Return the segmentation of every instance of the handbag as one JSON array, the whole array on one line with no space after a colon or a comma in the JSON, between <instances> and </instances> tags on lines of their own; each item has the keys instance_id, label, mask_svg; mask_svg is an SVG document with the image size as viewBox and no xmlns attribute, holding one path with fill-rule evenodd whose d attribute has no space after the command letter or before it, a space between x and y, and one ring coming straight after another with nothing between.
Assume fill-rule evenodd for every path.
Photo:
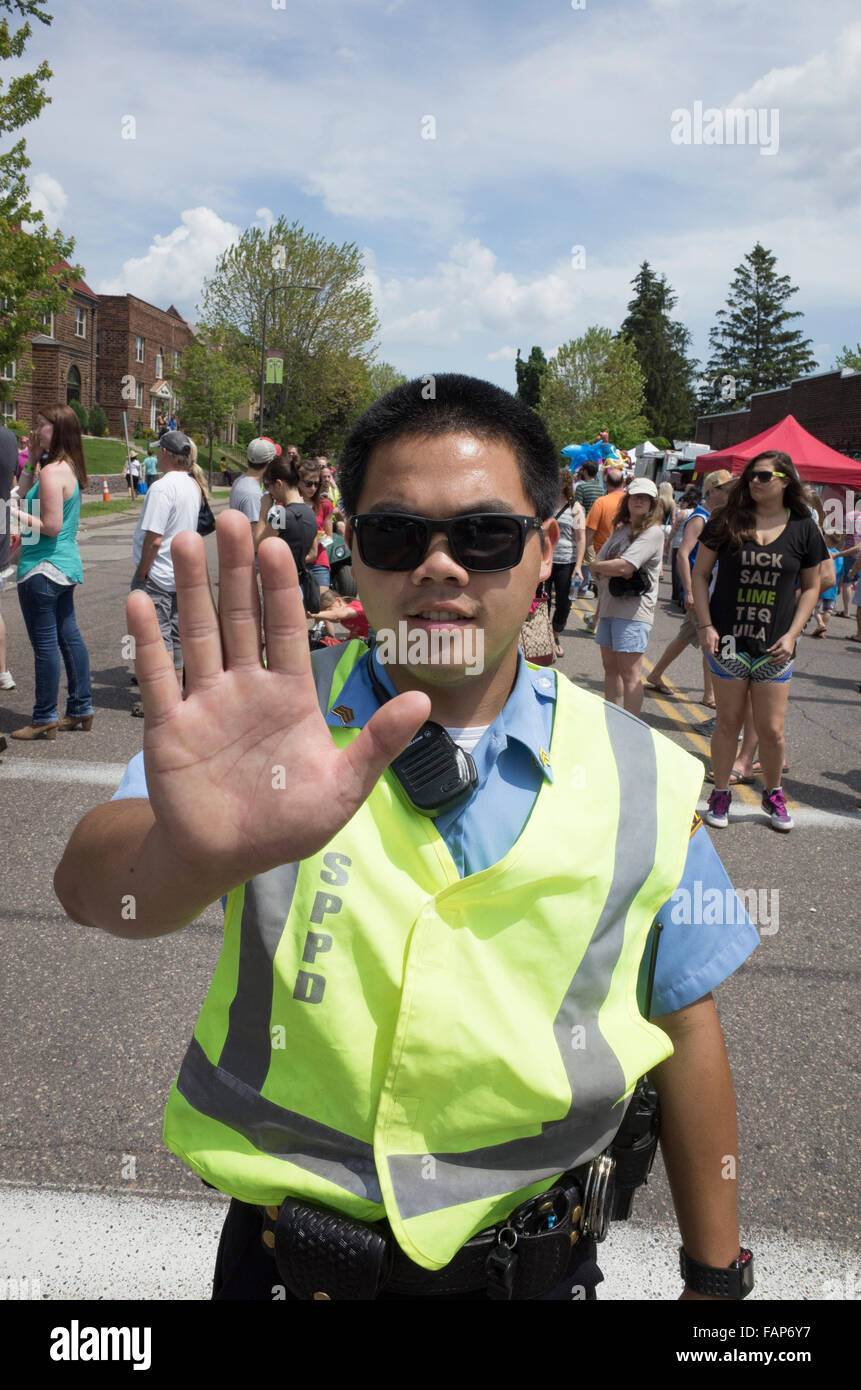
<instances>
[{"instance_id":1,"label":"handbag","mask_svg":"<svg viewBox=\"0 0 861 1390\"><path fill-rule=\"evenodd\" d=\"M639 567L630 577L614 576L609 580L609 592L614 597L621 597L640 596L648 592L651 586L651 582L645 567Z\"/></svg>"},{"instance_id":2,"label":"handbag","mask_svg":"<svg viewBox=\"0 0 861 1390\"><path fill-rule=\"evenodd\" d=\"M208 501L203 492L198 518L197 531L201 536L206 536L212 533L215 529L215 519Z\"/></svg>"},{"instance_id":3,"label":"handbag","mask_svg":"<svg viewBox=\"0 0 861 1390\"><path fill-rule=\"evenodd\" d=\"M527 660L541 666L548 666L553 664L555 657L555 644L550 617L548 597L545 586L542 582L537 591L528 615L520 630L519 643Z\"/></svg>"}]
</instances>

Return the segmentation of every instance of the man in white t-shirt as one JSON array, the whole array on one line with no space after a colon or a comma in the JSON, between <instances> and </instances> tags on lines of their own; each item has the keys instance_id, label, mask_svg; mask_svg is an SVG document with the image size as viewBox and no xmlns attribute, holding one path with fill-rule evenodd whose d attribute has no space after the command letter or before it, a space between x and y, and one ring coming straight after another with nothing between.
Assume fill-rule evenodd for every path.
<instances>
[{"instance_id":1,"label":"man in white t-shirt","mask_svg":"<svg viewBox=\"0 0 861 1390\"><path fill-rule=\"evenodd\" d=\"M168 431L159 441L158 464L162 475L149 489L133 537L133 554L136 566L131 588L144 590L152 599L166 647L172 654L178 681L182 682L183 659L179 634L175 580L171 552L172 539L182 530L196 531L202 498L201 490L188 472L192 442L181 431ZM136 705L132 713L142 715L142 706Z\"/></svg>"}]
</instances>

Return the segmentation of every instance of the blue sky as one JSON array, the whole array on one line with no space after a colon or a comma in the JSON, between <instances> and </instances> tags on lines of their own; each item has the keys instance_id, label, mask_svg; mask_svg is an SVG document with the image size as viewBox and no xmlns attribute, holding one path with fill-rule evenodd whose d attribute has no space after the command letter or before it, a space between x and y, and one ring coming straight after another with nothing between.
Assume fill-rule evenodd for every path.
<instances>
[{"instance_id":1,"label":"blue sky","mask_svg":"<svg viewBox=\"0 0 861 1390\"><path fill-rule=\"evenodd\" d=\"M83 0L61 7L50 30L37 25L25 65L45 56L53 67L52 104L26 132L34 188L49 220L76 238L76 255L96 292L131 292L194 318L202 280L241 229L283 215L332 240L360 245L381 318L380 356L409 373L461 369L514 387L513 350L538 343L548 352L595 322L615 329L624 315L632 278L644 258L666 273L680 297L676 312L692 330L699 357L736 265L758 239L778 254L778 268L800 287L794 302L823 369L843 344L861 340L858 245L861 208L861 27L856 0L828 0L827 6L779 0L588 0L576 10L568 0L471 0L313 0L312 4L263 0ZM764 110L775 153L754 144L675 144L673 111L704 107ZM123 117L134 116L135 139L122 139ZM571 264L575 246L585 248L585 266Z\"/></svg>"}]
</instances>

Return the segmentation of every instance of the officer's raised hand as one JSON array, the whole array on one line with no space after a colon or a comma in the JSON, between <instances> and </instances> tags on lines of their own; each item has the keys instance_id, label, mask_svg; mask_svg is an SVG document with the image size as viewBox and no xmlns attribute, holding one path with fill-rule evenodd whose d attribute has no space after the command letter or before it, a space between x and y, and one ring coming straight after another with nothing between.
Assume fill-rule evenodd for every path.
<instances>
[{"instance_id":1,"label":"officer's raised hand","mask_svg":"<svg viewBox=\"0 0 861 1390\"><path fill-rule=\"evenodd\" d=\"M148 793L156 823L166 840L199 871L211 865L216 879L240 883L274 866L315 854L353 816L387 766L429 716L429 698L415 691L384 705L347 749L338 752L321 713L312 676L304 609L290 548L280 539L264 540L258 551L264 598L267 670L262 664L259 636L259 609L251 532L243 516L229 510L218 519L219 601L217 614L211 597L202 539L192 532L179 533L172 546L187 691L183 701L151 602L140 592L130 594L127 609L129 631L136 643L136 672L145 713L143 746Z\"/></svg>"},{"instance_id":2,"label":"officer's raised hand","mask_svg":"<svg viewBox=\"0 0 861 1390\"><path fill-rule=\"evenodd\" d=\"M181 532L171 544L188 690L183 700L148 596L133 591L127 605L129 632L135 639L137 677L145 711L144 748L147 796L111 801L87 812L74 830L54 876L54 889L71 919L124 937L158 937L183 928L226 891L279 864L299 860L320 850L354 814L384 770L429 715L429 697L415 690L384 705L347 749L339 752L319 710L312 674L304 611L290 550L280 538L263 541L258 552L263 585L268 670L262 664L259 635L259 607L250 528L241 514L228 512L218 519L219 613L213 607L201 537Z\"/></svg>"}]
</instances>

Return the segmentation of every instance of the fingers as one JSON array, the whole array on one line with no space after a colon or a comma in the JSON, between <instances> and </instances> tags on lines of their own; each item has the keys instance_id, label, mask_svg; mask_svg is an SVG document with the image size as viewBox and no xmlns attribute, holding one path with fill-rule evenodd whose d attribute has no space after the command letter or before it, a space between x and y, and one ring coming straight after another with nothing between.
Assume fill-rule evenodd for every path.
<instances>
[{"instance_id":1,"label":"fingers","mask_svg":"<svg viewBox=\"0 0 861 1390\"><path fill-rule=\"evenodd\" d=\"M258 553L264 600L264 620L268 669L282 674L310 675L310 654L305 611L295 565L289 548L280 538L270 537L261 543Z\"/></svg>"},{"instance_id":2,"label":"fingers","mask_svg":"<svg viewBox=\"0 0 861 1390\"><path fill-rule=\"evenodd\" d=\"M415 690L401 695L381 706L356 739L341 753L354 779L357 806L365 800L389 763L403 750L429 717L431 706L429 696Z\"/></svg>"},{"instance_id":3,"label":"fingers","mask_svg":"<svg viewBox=\"0 0 861 1390\"><path fill-rule=\"evenodd\" d=\"M150 724L166 719L182 702L172 660L166 649L152 601L146 594L136 591L130 594L126 604L128 631L134 642L136 676L146 718Z\"/></svg>"},{"instance_id":4,"label":"fingers","mask_svg":"<svg viewBox=\"0 0 861 1390\"><path fill-rule=\"evenodd\" d=\"M174 537L171 547L176 586L180 636L186 676L186 684L189 691L209 684L221 674L223 666L220 630L211 592L202 537L191 531L181 531Z\"/></svg>"},{"instance_id":5,"label":"fingers","mask_svg":"<svg viewBox=\"0 0 861 1390\"><path fill-rule=\"evenodd\" d=\"M257 580L254 568L254 551L251 529L246 519L236 512L226 511L216 521L219 569L219 602L218 607L224 663L228 668L259 667L261 663L260 607Z\"/></svg>"}]
</instances>

